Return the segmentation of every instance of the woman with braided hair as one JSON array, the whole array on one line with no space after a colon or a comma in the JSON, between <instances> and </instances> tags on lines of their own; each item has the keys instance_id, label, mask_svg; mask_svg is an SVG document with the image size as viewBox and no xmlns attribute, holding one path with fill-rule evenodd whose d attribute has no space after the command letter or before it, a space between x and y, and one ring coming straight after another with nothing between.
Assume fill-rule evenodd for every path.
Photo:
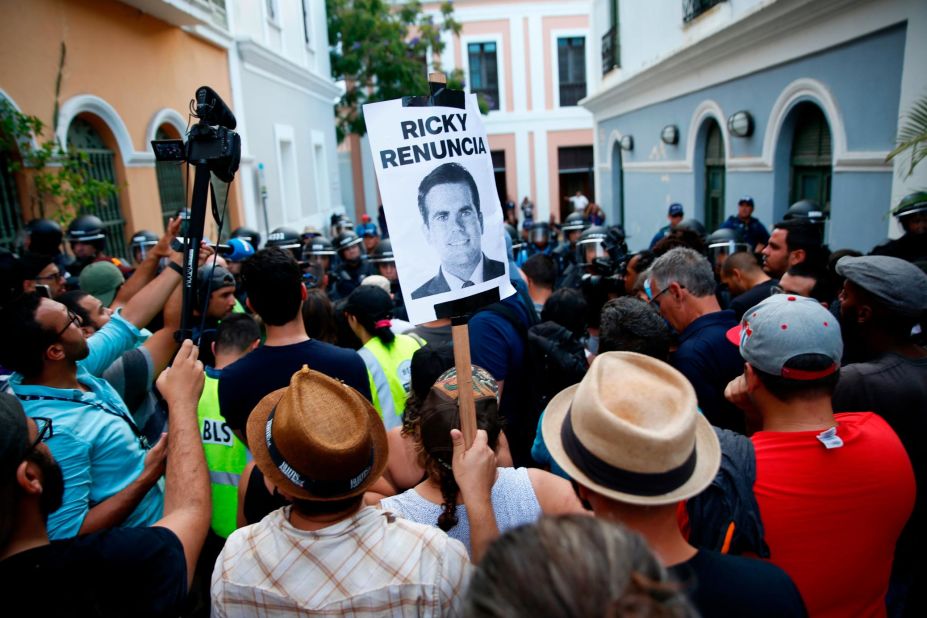
<instances>
[{"instance_id":1,"label":"woman with braided hair","mask_svg":"<svg viewBox=\"0 0 927 618\"><path fill-rule=\"evenodd\" d=\"M343 311L348 325L363 345L358 351L367 368L373 405L381 415L387 430L401 425L403 413L411 382L411 356L423 345L416 339L407 335L395 334L391 330L393 314L393 301L388 293L374 285L360 285L348 296Z\"/></svg>"},{"instance_id":2,"label":"woman with braided hair","mask_svg":"<svg viewBox=\"0 0 927 618\"><path fill-rule=\"evenodd\" d=\"M459 427L458 392L456 369L449 369L440 376L422 401L413 392L408 400L403 421L403 435L412 441L418 457L418 463L425 471L425 478L416 486L398 495L380 500L381 508L418 523L436 525L470 548L469 523L451 467L453 448L450 437L450 429ZM491 495L494 512L500 532L519 525L533 522L543 514L560 514L584 512L569 482L540 469L499 467ZM497 450L501 441L502 420L498 413L498 386L492 375L480 367L472 366L472 378L477 427L487 431L490 447Z\"/></svg>"}]
</instances>

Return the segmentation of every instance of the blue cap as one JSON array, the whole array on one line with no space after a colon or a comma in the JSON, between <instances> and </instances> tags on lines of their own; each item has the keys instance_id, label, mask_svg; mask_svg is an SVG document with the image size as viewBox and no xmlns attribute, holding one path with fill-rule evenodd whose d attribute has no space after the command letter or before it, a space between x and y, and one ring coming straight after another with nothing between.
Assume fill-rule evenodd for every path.
<instances>
[{"instance_id":1,"label":"blue cap","mask_svg":"<svg viewBox=\"0 0 927 618\"><path fill-rule=\"evenodd\" d=\"M674 203L669 206L668 213L669 216L684 216L684 211L683 206L679 203Z\"/></svg>"},{"instance_id":2,"label":"blue cap","mask_svg":"<svg viewBox=\"0 0 927 618\"><path fill-rule=\"evenodd\" d=\"M362 237L365 236L377 236L378 232L376 224L372 223L360 224L356 229L357 234Z\"/></svg>"},{"instance_id":3,"label":"blue cap","mask_svg":"<svg viewBox=\"0 0 927 618\"><path fill-rule=\"evenodd\" d=\"M745 203L750 205L752 208L754 205L754 199L751 197L753 196L745 195L738 200L738 205L743 204Z\"/></svg>"}]
</instances>

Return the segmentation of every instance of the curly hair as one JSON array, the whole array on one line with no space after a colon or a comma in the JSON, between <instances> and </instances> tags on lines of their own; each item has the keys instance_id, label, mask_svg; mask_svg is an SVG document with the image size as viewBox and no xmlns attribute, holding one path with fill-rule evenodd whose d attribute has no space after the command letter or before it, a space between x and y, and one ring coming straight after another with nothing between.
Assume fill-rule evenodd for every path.
<instances>
[{"instance_id":1,"label":"curly hair","mask_svg":"<svg viewBox=\"0 0 927 618\"><path fill-rule=\"evenodd\" d=\"M458 524L456 509L459 489L453 474L450 461L444 461L434 454L427 451L422 441L424 399L419 398L413 389L409 394L403 416L402 436L410 438L413 442L418 465L425 470L428 479L438 484L442 494L442 511L437 522L438 527L446 532ZM487 431L489 447L495 450L504 422L496 407L477 407L477 428ZM442 418L437 414L432 414L425 422L447 424L448 419Z\"/></svg>"}]
</instances>

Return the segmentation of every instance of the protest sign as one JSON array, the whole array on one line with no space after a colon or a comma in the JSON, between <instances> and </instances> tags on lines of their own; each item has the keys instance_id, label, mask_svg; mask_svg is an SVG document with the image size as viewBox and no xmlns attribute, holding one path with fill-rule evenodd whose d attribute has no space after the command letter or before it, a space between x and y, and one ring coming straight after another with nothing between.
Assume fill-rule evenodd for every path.
<instances>
[{"instance_id":1,"label":"protest sign","mask_svg":"<svg viewBox=\"0 0 927 618\"><path fill-rule=\"evenodd\" d=\"M488 141L475 96L467 95L464 109L439 106L404 106L402 99L364 105L364 112L373 159L396 262L397 271L410 321L417 324L459 314L459 308L476 306L515 293L509 279L502 213L496 189Z\"/></svg>"}]
</instances>

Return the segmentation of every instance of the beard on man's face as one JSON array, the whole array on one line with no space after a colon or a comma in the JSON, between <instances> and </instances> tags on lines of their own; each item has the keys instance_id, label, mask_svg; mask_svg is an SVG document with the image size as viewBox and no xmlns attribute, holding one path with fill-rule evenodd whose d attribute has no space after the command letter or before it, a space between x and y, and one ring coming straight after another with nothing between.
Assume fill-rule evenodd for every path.
<instances>
[{"instance_id":1,"label":"beard on man's face","mask_svg":"<svg viewBox=\"0 0 927 618\"><path fill-rule=\"evenodd\" d=\"M72 341L62 342L67 360L74 362L82 360L88 357L89 353L89 346L85 337L83 337L78 340L76 339Z\"/></svg>"},{"instance_id":2,"label":"beard on man's face","mask_svg":"<svg viewBox=\"0 0 927 618\"><path fill-rule=\"evenodd\" d=\"M29 459L38 465L42 474L42 493L39 500L39 507L42 518L47 521L48 516L59 508L63 500L64 486L63 475L60 467L47 450L35 450L29 455Z\"/></svg>"},{"instance_id":3,"label":"beard on man's face","mask_svg":"<svg viewBox=\"0 0 927 618\"><path fill-rule=\"evenodd\" d=\"M838 317L840 324L842 337L844 345L844 350L842 362L843 365L866 360L867 355L861 334L861 328L858 321L858 313L856 307L849 307L845 305L841 305L840 313Z\"/></svg>"}]
</instances>

